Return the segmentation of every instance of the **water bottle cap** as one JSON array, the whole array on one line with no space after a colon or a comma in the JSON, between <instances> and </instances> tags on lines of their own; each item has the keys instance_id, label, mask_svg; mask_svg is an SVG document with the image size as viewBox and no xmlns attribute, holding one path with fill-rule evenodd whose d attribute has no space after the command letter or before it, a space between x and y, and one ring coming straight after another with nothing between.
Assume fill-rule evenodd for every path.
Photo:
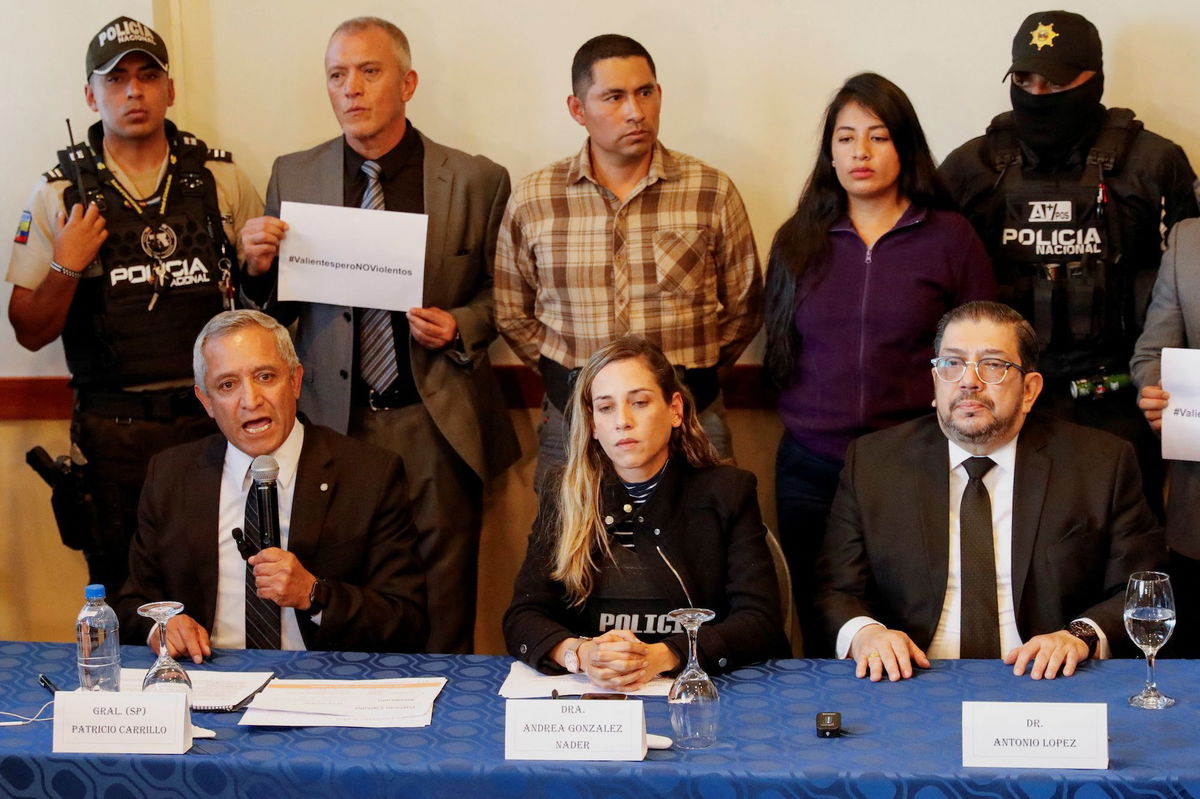
<instances>
[{"instance_id":1,"label":"water bottle cap","mask_svg":"<svg viewBox=\"0 0 1200 799\"><path fill-rule=\"evenodd\" d=\"M85 598L89 600L96 599L102 599L106 598L106 592L104 584L89 584L85 589Z\"/></svg>"}]
</instances>

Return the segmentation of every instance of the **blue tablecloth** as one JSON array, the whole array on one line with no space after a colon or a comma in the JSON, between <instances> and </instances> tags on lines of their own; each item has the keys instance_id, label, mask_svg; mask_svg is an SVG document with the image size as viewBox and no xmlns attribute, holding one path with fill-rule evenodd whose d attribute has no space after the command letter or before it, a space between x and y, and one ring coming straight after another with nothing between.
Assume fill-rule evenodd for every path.
<instances>
[{"instance_id":1,"label":"blue tablecloth","mask_svg":"<svg viewBox=\"0 0 1200 799\"><path fill-rule=\"evenodd\" d=\"M275 670L280 677L355 678L436 675L449 679L435 706L432 726L416 729L238 728L239 714L196 714L195 723L217 730L216 740L200 740L186 756L53 755L50 723L0 728L0 795L15 797L241 797L384 796L504 799L508 797L703 797L709 799L764 797L847 797L935 799L945 796L1012 797L1200 797L1200 714L1191 694L1200 691L1200 661L1160 661L1157 681L1179 704L1160 713L1129 708L1125 700L1141 686L1145 669L1141 660L1089 663L1073 678L1039 682L1014 677L998 662L941 661L909 682L870 684L855 679L849 662L783 659L717 679L722 698L721 740L713 749L693 752L653 751L641 763L563 763L504 761L504 701L496 694L512 660L499 657L221 651L211 666L231 670ZM961 701L1104 701L1109 705L1110 765L1109 771L964 769L961 765ZM40 671L66 689L76 686L73 645L12 642L0 644L0 710L31 715L49 696L35 681ZM819 740L813 731L816 712L838 710L851 736ZM665 699L646 702L648 731L670 735ZM125 666L149 665L148 651L141 647L124 649Z\"/></svg>"}]
</instances>

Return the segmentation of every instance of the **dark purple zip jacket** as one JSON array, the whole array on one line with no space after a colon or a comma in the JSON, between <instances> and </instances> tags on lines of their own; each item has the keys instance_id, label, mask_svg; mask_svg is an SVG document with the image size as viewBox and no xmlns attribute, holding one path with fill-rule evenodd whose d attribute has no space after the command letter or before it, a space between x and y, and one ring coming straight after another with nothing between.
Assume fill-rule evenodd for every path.
<instances>
[{"instance_id":1,"label":"dark purple zip jacket","mask_svg":"<svg viewBox=\"0 0 1200 799\"><path fill-rule=\"evenodd\" d=\"M928 412L934 395L929 361L938 320L948 310L967 301L996 299L994 272L985 250L969 223L958 213L923 209L911 205L892 228L868 248L846 216L830 227L830 249L824 260L806 272L799 290L794 322L801 341L794 371L780 398L779 412L786 428L801 445L822 456L842 461L849 442L862 434L886 428Z\"/></svg>"}]
</instances>

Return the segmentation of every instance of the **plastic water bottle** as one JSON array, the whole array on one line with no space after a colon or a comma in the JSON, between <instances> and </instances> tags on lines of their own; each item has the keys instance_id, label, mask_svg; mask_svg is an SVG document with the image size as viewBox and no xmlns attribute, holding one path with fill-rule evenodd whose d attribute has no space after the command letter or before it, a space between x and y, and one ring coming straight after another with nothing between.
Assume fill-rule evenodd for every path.
<instances>
[{"instance_id":1,"label":"plastic water bottle","mask_svg":"<svg viewBox=\"0 0 1200 799\"><path fill-rule=\"evenodd\" d=\"M76 624L78 676L81 689L99 691L118 691L120 687L120 651L117 616L114 611L105 601L106 596L105 587L99 584L90 584L85 589L86 603L78 615Z\"/></svg>"}]
</instances>

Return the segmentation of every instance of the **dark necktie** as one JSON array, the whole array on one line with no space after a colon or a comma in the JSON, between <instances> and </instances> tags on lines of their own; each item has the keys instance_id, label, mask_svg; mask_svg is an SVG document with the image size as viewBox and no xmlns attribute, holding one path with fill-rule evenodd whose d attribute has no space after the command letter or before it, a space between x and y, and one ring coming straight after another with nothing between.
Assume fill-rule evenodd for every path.
<instances>
[{"instance_id":1,"label":"dark necktie","mask_svg":"<svg viewBox=\"0 0 1200 799\"><path fill-rule=\"evenodd\" d=\"M245 605L245 645L247 649L281 649L281 609L274 602L257 597L253 569L247 562L246 567ZM253 547L256 552L261 541L260 518L257 499L257 494L252 485L247 498L245 514L245 535L247 540L253 542Z\"/></svg>"},{"instance_id":2,"label":"dark necktie","mask_svg":"<svg viewBox=\"0 0 1200 799\"><path fill-rule=\"evenodd\" d=\"M398 375L394 337L390 311L374 308L360 309L359 337L360 353L360 370L363 378L371 388L380 393L385 392ZM379 179L381 172L381 166L376 161L366 160L362 166L362 171L367 174L368 181L361 205L363 209L385 210L383 189Z\"/></svg>"},{"instance_id":3,"label":"dark necktie","mask_svg":"<svg viewBox=\"0 0 1200 799\"><path fill-rule=\"evenodd\" d=\"M995 557L990 496L982 478L996 464L989 457L972 457L962 463L970 479L964 491L960 507L961 595L960 658L1000 658L1000 647Z\"/></svg>"}]
</instances>

